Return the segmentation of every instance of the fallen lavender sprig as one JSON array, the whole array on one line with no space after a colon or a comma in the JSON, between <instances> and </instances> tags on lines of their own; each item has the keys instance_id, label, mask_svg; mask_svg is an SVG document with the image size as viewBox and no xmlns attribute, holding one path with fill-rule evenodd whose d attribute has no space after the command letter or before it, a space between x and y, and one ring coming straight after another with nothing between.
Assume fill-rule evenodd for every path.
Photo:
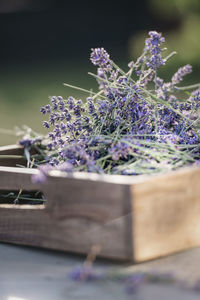
<instances>
[{"instance_id":1,"label":"fallen lavender sprig","mask_svg":"<svg viewBox=\"0 0 200 300\"><path fill-rule=\"evenodd\" d=\"M107 281L117 281L121 285L124 290L124 292L130 295L134 295L138 293L141 288L146 284L166 285L176 287L174 288L182 289L195 292L196 293L200 293L200 280L192 281L180 279L170 272L163 272L150 270L148 271L136 271L130 272L123 268L107 268L101 269L93 267L93 264L88 266L83 264L82 266L77 266L70 270L67 275L72 281L83 283Z\"/></svg>"},{"instance_id":2,"label":"fallen lavender sprig","mask_svg":"<svg viewBox=\"0 0 200 300\"><path fill-rule=\"evenodd\" d=\"M200 90L200 84L196 86L186 99L183 87L178 86L185 76L192 71L192 67L188 65L181 67L172 77L171 82L166 82L157 75L160 67L165 65L174 52L164 58L162 45L165 40L160 33L151 30L145 42L144 51L137 61L128 63L129 68L126 72L122 70L110 59L110 55L102 48L92 49L90 60L97 68L97 74L90 73L97 81L100 89L97 93L78 88L89 95L85 101L71 97L65 99L60 96L51 96L50 103L41 108L41 113L48 116L48 120L44 121L44 126L48 131L48 135L41 143L44 147L43 155L45 159L41 162L55 167L67 163L71 166L70 171L82 171L113 174L134 175L157 173L176 169L194 163L200 159L200 132L199 128ZM32 139L30 143L24 138L20 143L26 146L35 143ZM66 84L66 86L74 87Z\"/></svg>"}]
</instances>

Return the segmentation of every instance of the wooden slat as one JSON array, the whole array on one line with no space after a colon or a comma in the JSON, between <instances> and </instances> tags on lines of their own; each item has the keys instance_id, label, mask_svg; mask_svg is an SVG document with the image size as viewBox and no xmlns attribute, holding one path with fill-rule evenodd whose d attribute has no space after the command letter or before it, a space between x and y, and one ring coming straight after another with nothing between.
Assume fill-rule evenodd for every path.
<instances>
[{"instance_id":1,"label":"wooden slat","mask_svg":"<svg viewBox=\"0 0 200 300\"><path fill-rule=\"evenodd\" d=\"M129 215L130 209L130 205L129 190L127 185L121 185L114 183L95 181L88 179L75 179L71 177L65 178L57 176L49 176L44 184L33 184L31 181L31 176L38 173L38 170L17 168L0 167L0 189L13 190L21 189L30 190L39 190L43 192L48 200L46 206L16 205L0 205L0 240L13 243L37 246L79 253L88 253L93 245L98 245L101 249L101 256L106 257L122 259L132 259L132 250L131 233L129 229L131 228Z\"/></svg>"},{"instance_id":2,"label":"wooden slat","mask_svg":"<svg viewBox=\"0 0 200 300\"><path fill-rule=\"evenodd\" d=\"M3 155L22 155L24 154L24 150L22 146L18 145L10 145L6 146L1 146L0 149L0 154Z\"/></svg>"},{"instance_id":3,"label":"wooden slat","mask_svg":"<svg viewBox=\"0 0 200 300\"><path fill-rule=\"evenodd\" d=\"M23 147L15 145L9 145L11 146L6 146L0 147L0 166L3 166L14 167L18 164L24 166L26 166L26 161L25 157L21 158L18 157L22 157L24 155L24 151ZM12 157L7 158L1 156L9 156L13 155L12 156ZM17 156L15 157L13 157L13 156Z\"/></svg>"},{"instance_id":4,"label":"wooden slat","mask_svg":"<svg viewBox=\"0 0 200 300\"><path fill-rule=\"evenodd\" d=\"M13 189L40 190L45 194L48 203L44 206L16 205L0 205L0 240L3 241L49 248L86 254L94 244L101 247L101 256L110 258L125 259L131 259L136 262L140 262L182 250L200 245L200 167L185 168L175 172L153 176L114 176L83 173L77 173L67 174L56 171L52 171L45 184L33 184L31 178L33 174L37 174L38 170L4 167L0 167L0 189L15 190Z\"/></svg>"},{"instance_id":5,"label":"wooden slat","mask_svg":"<svg viewBox=\"0 0 200 300\"><path fill-rule=\"evenodd\" d=\"M22 146L18 145L10 145L8 146L1 146L0 149L0 166L15 167L19 165L19 166L23 166L26 167L27 165L27 160L24 154L24 149ZM35 150L37 149L32 148L30 151L31 154L35 154L39 153ZM6 157L7 156L9 157Z\"/></svg>"}]
</instances>

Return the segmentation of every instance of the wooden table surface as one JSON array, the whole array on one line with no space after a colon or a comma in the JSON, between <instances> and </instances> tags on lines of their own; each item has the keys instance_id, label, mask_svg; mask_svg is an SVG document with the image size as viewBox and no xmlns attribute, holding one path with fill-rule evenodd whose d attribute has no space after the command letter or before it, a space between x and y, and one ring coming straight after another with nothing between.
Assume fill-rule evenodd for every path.
<instances>
[{"instance_id":1,"label":"wooden table surface","mask_svg":"<svg viewBox=\"0 0 200 300\"><path fill-rule=\"evenodd\" d=\"M200 293L193 290L178 285L157 283L153 284L146 283L140 286L136 294L128 295L125 290L124 284L119 281L111 279L102 281L82 282L77 282L70 280L68 273L75 267L83 263L84 257L33 248L4 244L0 244L0 300L69 300L73 299L90 300L118 300L124 299L147 300L156 300L160 299L165 300L200 300ZM95 263L95 268L119 268L129 273L139 270L143 270L165 272L172 272L178 280L190 283L200 279L200 248L196 248L181 253L149 262L136 265L121 263L121 264L97 259Z\"/></svg>"}]
</instances>

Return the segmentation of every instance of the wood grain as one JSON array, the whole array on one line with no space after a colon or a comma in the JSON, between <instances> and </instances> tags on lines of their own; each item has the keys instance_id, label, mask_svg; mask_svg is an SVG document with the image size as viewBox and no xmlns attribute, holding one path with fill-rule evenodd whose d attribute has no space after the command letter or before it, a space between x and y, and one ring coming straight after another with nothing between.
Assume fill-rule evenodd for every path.
<instances>
[{"instance_id":1,"label":"wood grain","mask_svg":"<svg viewBox=\"0 0 200 300\"><path fill-rule=\"evenodd\" d=\"M97 181L92 181L89 179L75 179L71 177L66 178L59 176L48 176L47 181L43 184L33 184L31 180L31 176L38 173L37 170L18 168L4 167L0 167L0 190L39 190L43 192L47 200L47 205L0 205L0 241L43 247L47 248L87 254L93 246L98 245L101 249L100 256L121 259L131 259L132 253L131 234L129 230L130 226L130 218L126 217L130 210L130 204L129 191L127 186L113 183ZM124 198L124 194L126 197L125 201L120 201Z\"/></svg>"},{"instance_id":2,"label":"wood grain","mask_svg":"<svg viewBox=\"0 0 200 300\"><path fill-rule=\"evenodd\" d=\"M3 155L23 155L24 151L23 147L19 145L9 145L7 146L1 146L0 149L0 154Z\"/></svg>"},{"instance_id":3,"label":"wood grain","mask_svg":"<svg viewBox=\"0 0 200 300\"><path fill-rule=\"evenodd\" d=\"M177 252L181 250L200 245L200 167L194 167L182 169L178 171L160 175L136 177L102 175L82 173L67 174L56 171L52 171L44 184L33 184L31 178L33 174L37 174L37 170L22 168L0 167L0 190L17 190L21 189L30 190L39 190L43 192L47 200L46 205L0 205L0 241L43 247L85 254L89 252L92 246L97 245L101 247L100 256L117 259L126 259L140 262Z\"/></svg>"},{"instance_id":4,"label":"wood grain","mask_svg":"<svg viewBox=\"0 0 200 300\"><path fill-rule=\"evenodd\" d=\"M11 167L22 166L26 167L27 165L27 160L25 156L24 155L24 149L22 146L18 145L8 145L10 146L6 146L0 147L0 166L6 166ZM32 154L36 154L38 153L35 149L31 149L30 153Z\"/></svg>"},{"instance_id":5,"label":"wood grain","mask_svg":"<svg viewBox=\"0 0 200 300\"><path fill-rule=\"evenodd\" d=\"M147 182L134 185L131 187L132 193L132 205L134 213L134 228L133 235L135 255L135 259L138 261L147 260L175 252L192 247L199 246L200 244L200 168L191 168L161 176L156 179L151 177Z\"/></svg>"}]
</instances>

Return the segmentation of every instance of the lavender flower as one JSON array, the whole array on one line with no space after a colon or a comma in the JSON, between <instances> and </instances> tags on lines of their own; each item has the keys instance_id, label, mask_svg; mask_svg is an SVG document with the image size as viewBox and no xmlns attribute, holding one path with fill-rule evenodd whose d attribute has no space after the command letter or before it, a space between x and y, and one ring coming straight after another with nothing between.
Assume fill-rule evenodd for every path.
<instances>
[{"instance_id":1,"label":"lavender flower","mask_svg":"<svg viewBox=\"0 0 200 300\"><path fill-rule=\"evenodd\" d=\"M155 70L160 68L161 66L165 64L165 60L162 58L161 51L162 53L161 47L162 43L166 41L165 40L160 33L158 33L155 31L150 31L149 34L150 38L146 39L145 44L146 44L145 51L150 53L149 56L149 57L146 63L147 67Z\"/></svg>"},{"instance_id":2,"label":"lavender flower","mask_svg":"<svg viewBox=\"0 0 200 300\"><path fill-rule=\"evenodd\" d=\"M32 175L32 178L31 179L33 183L44 183L46 181L46 177L49 171L52 170L52 166L48 164L43 165L38 167L39 173L37 174Z\"/></svg>"},{"instance_id":3,"label":"lavender flower","mask_svg":"<svg viewBox=\"0 0 200 300\"><path fill-rule=\"evenodd\" d=\"M41 107L40 110L41 113L45 115L47 112L47 111L45 107Z\"/></svg>"},{"instance_id":4,"label":"lavender flower","mask_svg":"<svg viewBox=\"0 0 200 300\"><path fill-rule=\"evenodd\" d=\"M76 100L72 97L69 97L67 101L68 106L70 110L72 110L74 106L74 101Z\"/></svg>"},{"instance_id":5,"label":"lavender flower","mask_svg":"<svg viewBox=\"0 0 200 300\"><path fill-rule=\"evenodd\" d=\"M102 274L98 273L92 266L80 266L82 267L77 267L72 270L69 274L69 276L72 280L77 281L90 281L97 280L102 278Z\"/></svg>"},{"instance_id":6,"label":"lavender flower","mask_svg":"<svg viewBox=\"0 0 200 300\"><path fill-rule=\"evenodd\" d=\"M43 122L44 127L48 129L49 127L50 129L50 126L48 122L46 121Z\"/></svg>"},{"instance_id":7,"label":"lavender flower","mask_svg":"<svg viewBox=\"0 0 200 300\"><path fill-rule=\"evenodd\" d=\"M199 122L200 94L199 88L191 93L190 98L179 101L180 92L175 85L181 81L185 75L191 72L191 66L187 65L179 69L173 76L171 82L166 82L156 74L159 68L167 62L162 56L162 45L165 40L160 33L151 30L146 40L144 52L135 62L131 62L127 73L121 70L110 58L109 54L102 48L92 49L90 58L93 65L97 66L97 75L95 75L100 91L96 94L92 92L84 101L71 97L64 99L60 96L54 96L50 98L50 103L41 108L41 113L49 118L42 124L50 131L45 145L48 158L47 163L58 169L65 163L70 165L65 171L82 171L103 173L133 174L131 175L159 172L164 170L175 169L179 166L199 160L200 151L199 142L200 131L198 126ZM132 77L132 74L138 75Z\"/></svg>"},{"instance_id":8,"label":"lavender flower","mask_svg":"<svg viewBox=\"0 0 200 300\"><path fill-rule=\"evenodd\" d=\"M41 138L38 137L32 138L28 135L29 136L24 136L23 139L22 139L19 141L19 145L23 146L25 148L29 148L34 145L36 144L40 144L41 142Z\"/></svg>"},{"instance_id":9,"label":"lavender flower","mask_svg":"<svg viewBox=\"0 0 200 300\"><path fill-rule=\"evenodd\" d=\"M123 158L127 159L129 154L134 151L133 150L132 147L131 147L122 141L121 141L116 144L117 145L112 145L111 148L108 149L108 152L112 155L112 159L115 161L120 160L118 159Z\"/></svg>"},{"instance_id":10,"label":"lavender flower","mask_svg":"<svg viewBox=\"0 0 200 300\"><path fill-rule=\"evenodd\" d=\"M92 115L95 113L95 106L93 101L91 97L89 97L85 100L87 100L88 108L89 109L88 112L91 116Z\"/></svg>"},{"instance_id":11,"label":"lavender flower","mask_svg":"<svg viewBox=\"0 0 200 300\"><path fill-rule=\"evenodd\" d=\"M191 65L188 64L183 67L179 68L177 72L173 75L172 80L172 84L174 85L180 83L183 79L184 76L192 72L192 68Z\"/></svg>"},{"instance_id":12,"label":"lavender flower","mask_svg":"<svg viewBox=\"0 0 200 300\"><path fill-rule=\"evenodd\" d=\"M104 48L97 48L93 49L92 47L91 51L92 50L90 58L91 62L96 66L98 66L102 68L107 68L109 63L110 63L109 55Z\"/></svg>"},{"instance_id":13,"label":"lavender flower","mask_svg":"<svg viewBox=\"0 0 200 300\"><path fill-rule=\"evenodd\" d=\"M200 86L199 88L192 92L191 95L188 100L191 101L200 102Z\"/></svg>"},{"instance_id":14,"label":"lavender flower","mask_svg":"<svg viewBox=\"0 0 200 300\"><path fill-rule=\"evenodd\" d=\"M128 279L127 279L125 284L126 286L126 290L128 294L133 294L137 293L139 288L145 281L145 275L142 273L136 273L128 277Z\"/></svg>"},{"instance_id":15,"label":"lavender flower","mask_svg":"<svg viewBox=\"0 0 200 300\"><path fill-rule=\"evenodd\" d=\"M60 171L68 172L72 172L73 170L73 165L68 162L66 162L59 164L58 160L56 163L54 160L53 164L51 163L52 161L51 159L50 163L43 165L39 166L38 169L39 173L37 174L32 175L32 179L31 177L33 183L44 183L48 174L51 170L55 170L56 169Z\"/></svg>"}]
</instances>

